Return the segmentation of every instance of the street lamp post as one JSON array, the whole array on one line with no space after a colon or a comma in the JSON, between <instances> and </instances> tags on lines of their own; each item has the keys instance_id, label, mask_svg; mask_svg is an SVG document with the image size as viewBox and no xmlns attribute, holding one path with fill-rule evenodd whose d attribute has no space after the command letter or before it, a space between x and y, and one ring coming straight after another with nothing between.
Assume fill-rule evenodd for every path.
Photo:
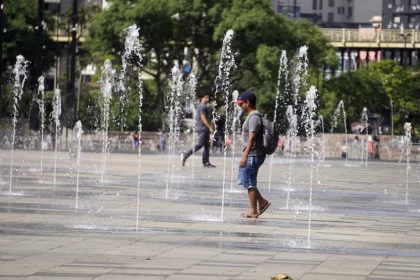
<instances>
[{"instance_id":1,"label":"street lamp post","mask_svg":"<svg viewBox=\"0 0 420 280\"><path fill-rule=\"evenodd\" d=\"M403 66L407 65L405 63L405 58L407 55L407 40L413 35L410 33L404 33L404 29L402 27L399 36L403 38L404 42L404 52L402 57L402 61L401 65ZM405 114L404 116L406 122L408 119L408 114L405 107L406 107L406 86L404 82L404 109L403 107L404 113ZM410 55L409 61L411 60L411 56Z\"/></svg>"},{"instance_id":2,"label":"street lamp post","mask_svg":"<svg viewBox=\"0 0 420 280\"><path fill-rule=\"evenodd\" d=\"M2 82L3 84L2 75L2 65L3 54L2 50L3 46L3 38L4 34L3 29L4 8L4 0L0 0L0 104L3 104L2 103ZM1 117L2 112L1 108L1 105L0 106L0 119Z\"/></svg>"}]
</instances>

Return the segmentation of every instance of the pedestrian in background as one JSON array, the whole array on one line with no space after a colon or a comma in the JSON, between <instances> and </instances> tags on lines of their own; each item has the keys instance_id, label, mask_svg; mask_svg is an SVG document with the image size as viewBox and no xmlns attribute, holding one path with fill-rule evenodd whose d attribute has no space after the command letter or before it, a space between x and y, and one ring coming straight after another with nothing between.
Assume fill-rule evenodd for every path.
<instances>
[{"instance_id":1,"label":"pedestrian in background","mask_svg":"<svg viewBox=\"0 0 420 280\"><path fill-rule=\"evenodd\" d=\"M195 126L195 130L198 134L198 138L197 143L194 148L189 150L186 152L181 153L181 162L182 166L185 166L185 163L189 156L190 156L199 150L204 147L202 158L202 162L204 167L216 167L209 162L210 138L210 134L214 134L214 130L210 124L210 114L208 109L206 105L209 103L210 98L209 94L204 94L201 98L200 103L197 108L196 112Z\"/></svg>"},{"instance_id":2,"label":"pedestrian in background","mask_svg":"<svg viewBox=\"0 0 420 280\"><path fill-rule=\"evenodd\" d=\"M165 131L161 131L160 136L160 145L159 143L161 151L165 151L166 149L166 136Z\"/></svg>"}]
</instances>

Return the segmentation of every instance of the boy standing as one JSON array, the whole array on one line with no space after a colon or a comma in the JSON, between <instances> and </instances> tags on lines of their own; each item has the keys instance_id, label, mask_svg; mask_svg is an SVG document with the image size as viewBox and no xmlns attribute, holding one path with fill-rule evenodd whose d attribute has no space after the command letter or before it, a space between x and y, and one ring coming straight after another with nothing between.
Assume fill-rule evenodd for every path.
<instances>
[{"instance_id":1,"label":"boy standing","mask_svg":"<svg viewBox=\"0 0 420 280\"><path fill-rule=\"evenodd\" d=\"M257 180L258 170L265 160L266 154L263 145L262 116L261 112L256 109L256 97L254 93L249 91L244 91L239 97L235 104L238 104L242 109L244 113L248 115L243 125L242 129L243 147L242 145L243 155L240 161L240 165L238 175L238 184L247 189L250 203L250 209L246 212L241 214L242 217L247 218L257 218L267 210L270 204L267 200L262 197L257 187Z\"/></svg>"}]
</instances>

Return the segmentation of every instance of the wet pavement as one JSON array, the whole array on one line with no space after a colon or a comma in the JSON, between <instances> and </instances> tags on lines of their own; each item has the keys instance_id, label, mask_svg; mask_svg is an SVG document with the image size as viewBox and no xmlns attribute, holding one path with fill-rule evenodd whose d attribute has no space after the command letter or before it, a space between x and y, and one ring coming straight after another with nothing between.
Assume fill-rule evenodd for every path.
<instances>
[{"instance_id":1,"label":"wet pavement","mask_svg":"<svg viewBox=\"0 0 420 280\"><path fill-rule=\"evenodd\" d=\"M236 184L237 168L235 163L232 174L232 157L227 158L225 177L223 171L225 163L223 157L213 157L212 162L217 168L202 168L200 155L189 159L186 167L182 168L179 157L168 158L162 155L142 155L140 159L141 173L138 177L138 156L134 154L109 154L107 168L101 183L101 154L82 153L78 191L76 196L77 168L73 160L69 161L65 152L58 154L57 181L54 187L54 153L44 151L43 170L40 169L40 152L15 151L12 186L10 192L10 151L0 151L0 279L236 279L240 280L267 279L278 273L287 273L295 279L309 280L420 279L420 188L418 163L412 163L407 177L406 163L370 161L367 167L360 161L328 160L315 165L313 183L309 181L309 164L302 158L295 161L290 173L289 159L278 156L273 161L271 185L269 181L270 159L260 168L259 187L262 193L273 204L259 219L244 219L239 216L248 206L247 193ZM222 189L225 185L225 197L222 217ZM312 204L308 203L312 184ZM312 214L309 228L309 210Z\"/></svg>"}]
</instances>

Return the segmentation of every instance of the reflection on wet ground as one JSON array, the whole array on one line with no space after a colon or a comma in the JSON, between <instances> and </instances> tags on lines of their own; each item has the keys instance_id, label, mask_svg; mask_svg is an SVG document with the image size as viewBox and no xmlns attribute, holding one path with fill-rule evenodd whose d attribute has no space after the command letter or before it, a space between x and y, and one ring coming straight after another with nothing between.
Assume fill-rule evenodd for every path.
<instances>
[{"instance_id":1,"label":"reflection on wet ground","mask_svg":"<svg viewBox=\"0 0 420 280\"><path fill-rule=\"evenodd\" d=\"M420 256L418 248L404 243L404 239L399 240L397 249L383 249L371 240L352 243L365 233L384 234L418 231L420 193L415 172L409 176L409 201L405 204L406 188L401 186L401 181L405 179L404 166L394 162L371 162L368 168L358 162L351 162L351 167L346 167L344 161L326 161L317 168L311 207L309 205L308 168L304 160L298 160L293 167L292 187L290 193L289 209L286 208L287 192L288 160L279 159L274 161L271 189L268 193L268 166L263 166L259 175L259 189L273 204L259 219L245 219L238 217L248 206L247 193L236 183L230 191L230 180L225 195L225 215L221 217L221 194L223 170L195 168L194 180L190 180L192 168L176 166L175 176L168 181L166 165L167 158L145 155L141 162L145 169L141 177L140 192L137 196L136 156L124 155L125 163L113 165L111 160L122 155L110 155L110 162L105 181L99 183L100 171L88 167L95 161L94 153L82 166L79 181L78 206L75 210L75 176L63 163L57 170L57 185L52 185L52 168L47 166L42 174L36 167L37 153L30 153L24 164L18 152L16 163L23 164L13 172L12 193L8 193L8 174L7 153L3 152L0 170L1 183L0 202L0 234L45 234L57 232L128 234L166 234L208 236L220 236L220 241L200 241L200 246L270 250L304 250L356 254L393 254L403 256ZM312 210L311 241L308 248L308 211ZM139 228L136 229L137 198L140 204ZM224 241L223 237L247 238L233 242L229 239ZM221 166L222 158L215 158L214 162ZM169 199L165 199L167 186ZM193 241L189 246L195 246Z\"/></svg>"}]
</instances>

